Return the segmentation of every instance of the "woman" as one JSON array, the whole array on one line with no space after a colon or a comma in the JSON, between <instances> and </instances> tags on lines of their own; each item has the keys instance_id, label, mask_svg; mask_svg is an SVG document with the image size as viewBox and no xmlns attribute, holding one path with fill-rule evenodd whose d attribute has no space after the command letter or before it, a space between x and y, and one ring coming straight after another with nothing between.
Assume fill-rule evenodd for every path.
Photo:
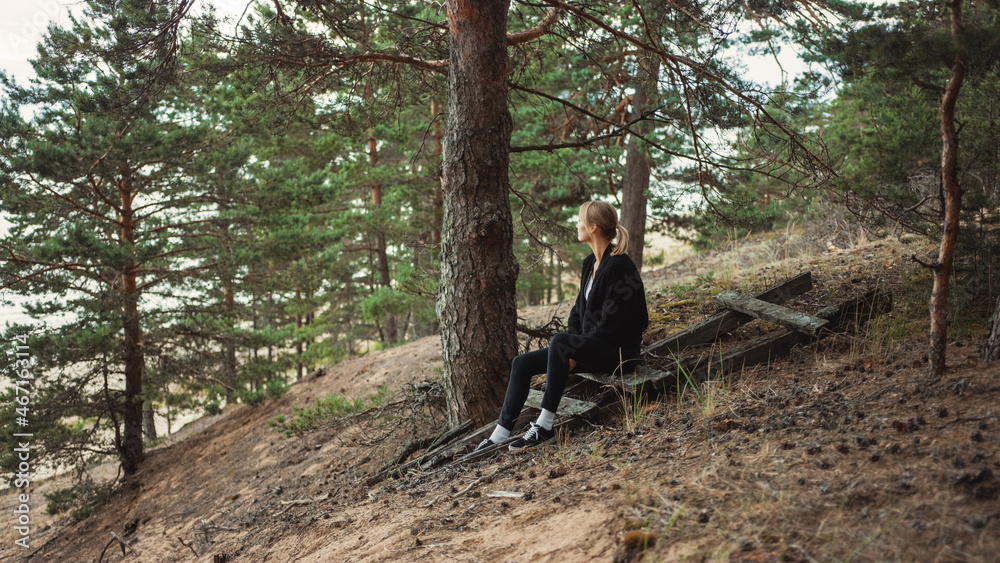
<instances>
[{"instance_id":1,"label":"woman","mask_svg":"<svg viewBox=\"0 0 1000 563\"><path fill-rule=\"evenodd\" d=\"M497 425L492 434L478 445L477 451L508 439L529 392L532 375L545 372L547 376L540 414L524 435L510 444L509 450L516 452L554 440L553 422L570 372L611 372L618 370L631 371L640 355L641 337L648 324L644 287L637 268L627 254L629 241L627 231L619 224L615 210L610 204L598 200L582 204L578 225L578 240L589 244L593 252L583 263L580 292L570 313L567 332L556 334L551 340L549 347L517 356L512 362L510 379Z\"/></svg>"}]
</instances>

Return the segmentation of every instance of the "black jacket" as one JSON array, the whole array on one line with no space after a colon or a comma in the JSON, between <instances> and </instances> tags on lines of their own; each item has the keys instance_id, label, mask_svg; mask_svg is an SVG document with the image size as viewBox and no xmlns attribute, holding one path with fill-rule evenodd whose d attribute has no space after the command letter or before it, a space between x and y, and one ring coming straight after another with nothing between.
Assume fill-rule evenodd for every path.
<instances>
[{"instance_id":1,"label":"black jacket","mask_svg":"<svg viewBox=\"0 0 1000 563\"><path fill-rule=\"evenodd\" d=\"M584 260L581 277L581 287L575 304L570 313L567 332L593 337L628 350L638 351L641 345L641 337L648 325L648 314L643 283L638 270L631 259L626 254L614 255L610 244L605 251L592 286L589 300L585 296L586 286L594 270L595 258L593 253Z\"/></svg>"}]
</instances>

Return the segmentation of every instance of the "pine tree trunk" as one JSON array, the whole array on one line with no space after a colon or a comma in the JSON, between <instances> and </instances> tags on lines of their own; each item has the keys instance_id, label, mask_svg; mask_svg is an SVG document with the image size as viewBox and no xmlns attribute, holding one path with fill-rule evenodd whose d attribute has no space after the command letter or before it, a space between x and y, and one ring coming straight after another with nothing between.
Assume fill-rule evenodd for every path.
<instances>
[{"instance_id":1,"label":"pine tree trunk","mask_svg":"<svg viewBox=\"0 0 1000 563\"><path fill-rule=\"evenodd\" d=\"M442 184L440 181L435 187L432 199L432 243L437 248L441 243L441 238L443 222L443 199ZM434 122L434 126L432 132L433 150L432 156L440 157L443 153L443 135L440 123L441 119L439 116L439 105L437 100L431 100L431 111ZM439 177L442 171L439 168Z\"/></svg>"},{"instance_id":2,"label":"pine tree trunk","mask_svg":"<svg viewBox=\"0 0 1000 563\"><path fill-rule=\"evenodd\" d=\"M621 223L630 235L630 241L628 254L638 268L642 268L645 233L647 194L650 182L651 160L649 147L634 135L630 135L626 150L626 162L622 185L622 196ZM637 70L630 122L642 118L643 114L658 105L657 79L659 71L659 61L657 57L640 54L644 60ZM644 135L650 131L651 127L643 122L632 124L631 128L638 133Z\"/></svg>"},{"instance_id":3,"label":"pine tree trunk","mask_svg":"<svg viewBox=\"0 0 1000 563\"><path fill-rule=\"evenodd\" d=\"M142 437L142 386L144 366L143 340L138 307L139 293L136 276L137 265L130 257L126 263L121 273L122 312L123 332L123 350L125 385L123 408L123 439L118 453L123 470L126 475L135 475L144 456ZM132 204L134 195L126 170L122 170L122 177L119 181L119 190L122 203L120 221L121 244L130 252L134 252L135 238L135 224Z\"/></svg>"},{"instance_id":4,"label":"pine tree trunk","mask_svg":"<svg viewBox=\"0 0 1000 563\"><path fill-rule=\"evenodd\" d=\"M372 201L376 216L376 227L374 233L374 247L379 286L387 288L391 286L391 278L386 245L386 235L380 223L379 212L382 205L382 186L381 181L375 180L372 186ZM395 344L398 339L396 317L391 313L387 313L384 319L385 334L385 342L387 346ZM374 168L378 162L377 143L373 136L368 138L369 163Z\"/></svg>"},{"instance_id":5,"label":"pine tree trunk","mask_svg":"<svg viewBox=\"0 0 1000 563\"><path fill-rule=\"evenodd\" d=\"M441 263L442 275L437 307L440 320L449 422L455 424L467 419L481 425L497 416L503 398L510 361L516 353L516 281L519 267L513 252L513 230L510 206L508 168L512 121L508 108L506 22L509 0L447 0L447 18L451 36L448 121L443 160L443 188L444 206Z\"/></svg>"},{"instance_id":6,"label":"pine tree trunk","mask_svg":"<svg viewBox=\"0 0 1000 563\"><path fill-rule=\"evenodd\" d=\"M227 274L223 274L223 305L225 317L227 321L229 332L224 335L223 346L224 350L223 367L223 379L228 387L237 388L237 365L235 335L235 288L232 278ZM227 397L231 392L227 390Z\"/></svg>"},{"instance_id":7,"label":"pine tree trunk","mask_svg":"<svg viewBox=\"0 0 1000 563\"><path fill-rule=\"evenodd\" d=\"M142 412L143 418L143 433L147 441L153 441L157 439L157 434L155 426L155 415L151 401L146 401Z\"/></svg>"},{"instance_id":8,"label":"pine tree trunk","mask_svg":"<svg viewBox=\"0 0 1000 563\"><path fill-rule=\"evenodd\" d=\"M983 361L990 362L997 360L1000 356L1000 297L998 297L990 321L990 327L987 339L984 348L983 357Z\"/></svg>"},{"instance_id":9,"label":"pine tree trunk","mask_svg":"<svg viewBox=\"0 0 1000 563\"><path fill-rule=\"evenodd\" d=\"M956 51L950 74L940 105L940 125L943 143L942 152L942 176L944 188L944 225L939 257L934 269L933 286L929 309L931 318L928 374L933 378L940 377L944 372L946 365L947 322L948 310L947 293L954 260L954 253L959 227L961 204L961 190L957 177L958 136L955 126L955 108L964 77L966 65L966 52L964 46L964 35L961 17L962 0L955 0L949 4L951 12L951 32Z\"/></svg>"},{"instance_id":10,"label":"pine tree trunk","mask_svg":"<svg viewBox=\"0 0 1000 563\"><path fill-rule=\"evenodd\" d=\"M301 330L304 324L303 316L300 314L296 316L296 381L301 380L304 374L304 368L303 357L304 349L301 334ZM296 301L301 304L302 298L301 291L296 291Z\"/></svg>"}]
</instances>

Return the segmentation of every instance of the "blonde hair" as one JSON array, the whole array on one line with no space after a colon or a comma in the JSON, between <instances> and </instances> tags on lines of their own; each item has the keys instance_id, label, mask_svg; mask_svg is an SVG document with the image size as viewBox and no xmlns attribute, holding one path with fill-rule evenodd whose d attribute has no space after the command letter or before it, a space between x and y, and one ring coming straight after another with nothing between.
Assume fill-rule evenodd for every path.
<instances>
[{"instance_id":1,"label":"blonde hair","mask_svg":"<svg viewBox=\"0 0 1000 563\"><path fill-rule=\"evenodd\" d=\"M627 254L629 242L629 235L626 229L619 224L617 213L613 206L603 201L589 201L582 204L580 211L580 218L586 226L597 226L602 236L610 242L617 236L618 242L613 245L612 255Z\"/></svg>"}]
</instances>

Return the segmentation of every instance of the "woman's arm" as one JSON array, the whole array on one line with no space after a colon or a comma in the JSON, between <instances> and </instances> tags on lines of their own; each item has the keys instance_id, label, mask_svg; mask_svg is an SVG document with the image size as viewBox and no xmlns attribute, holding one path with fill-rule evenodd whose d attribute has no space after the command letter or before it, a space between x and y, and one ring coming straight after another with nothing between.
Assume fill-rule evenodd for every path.
<instances>
[{"instance_id":1,"label":"woman's arm","mask_svg":"<svg viewBox=\"0 0 1000 563\"><path fill-rule=\"evenodd\" d=\"M594 256L590 255L584 260L581 271L581 276L580 289L577 295L576 301L570 312L567 324L567 332L575 334L582 334L583 330L582 316L583 316L585 305L583 294L587 278L592 274L593 270Z\"/></svg>"},{"instance_id":2,"label":"woman's arm","mask_svg":"<svg viewBox=\"0 0 1000 563\"><path fill-rule=\"evenodd\" d=\"M583 328L582 333L610 342L627 343L639 338L648 325L648 312L646 307L644 287L638 271L626 255L607 266L607 270L600 272L594 286L581 322ZM601 270L606 267L602 264Z\"/></svg>"}]
</instances>

